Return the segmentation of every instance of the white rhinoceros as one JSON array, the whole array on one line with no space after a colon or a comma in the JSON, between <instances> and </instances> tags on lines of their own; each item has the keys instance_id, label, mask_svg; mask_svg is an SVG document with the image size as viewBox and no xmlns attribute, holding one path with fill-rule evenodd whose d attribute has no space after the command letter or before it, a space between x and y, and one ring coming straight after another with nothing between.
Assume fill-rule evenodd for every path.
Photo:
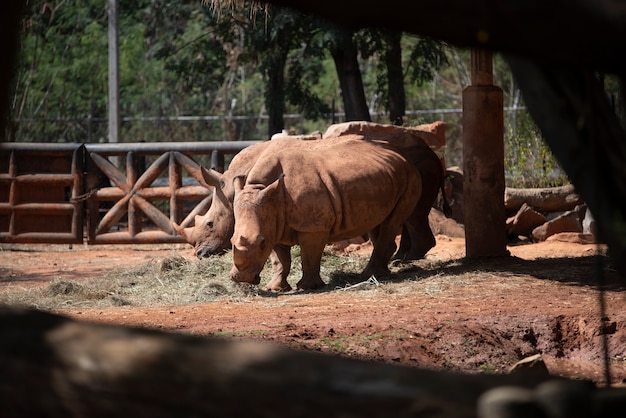
<instances>
[{"instance_id":1,"label":"white rhinoceros","mask_svg":"<svg viewBox=\"0 0 626 418\"><path fill-rule=\"evenodd\" d=\"M420 131L419 127L411 129L365 122L350 122L331 126L324 135L326 143L334 140L333 135L337 137L350 134L359 134L363 140L370 141L378 145L395 149L418 168L423 180L422 193L414 211L403 227L401 245L395 257L410 260L421 259L435 244L435 239L429 224L428 215L440 189L442 189L444 173L439 158L420 136L433 134ZM256 160L266 149L270 152L279 145L273 141L266 141L249 147L238 153L231 162L228 169L222 174L216 171L202 168L203 177L207 185L215 189L212 204L206 214L195 216L195 226L184 228L174 225L183 238L194 247L195 254L199 258L220 253L231 247L230 239L234 229L234 217L232 207L234 192L232 180L237 176L246 175ZM291 139L288 143L285 139L279 143L280 147L291 146L306 147L313 146L320 141ZM444 209L449 209L443 192ZM439 130L444 129L438 125Z\"/></svg>"},{"instance_id":2,"label":"white rhinoceros","mask_svg":"<svg viewBox=\"0 0 626 418\"><path fill-rule=\"evenodd\" d=\"M259 283L261 269L274 250L283 270L280 275L275 273L267 288L284 290L291 288L286 280L291 263L290 246L300 245L303 276L296 286L300 289L314 289L325 285L320 276L320 263L324 247L330 242L350 238L368 233L373 243L373 250L368 264L363 272L364 276L389 274L388 263L396 250L395 237L417 204L421 193L421 179L418 170L396 151L364 141L362 137L348 135L329 141L312 141L308 147L289 147L290 138L279 138L271 141L276 145L272 152L265 152L258 158L246 177L236 177L234 205L235 227L232 239L234 264L230 279L239 282Z\"/></svg>"},{"instance_id":3,"label":"white rhinoceros","mask_svg":"<svg viewBox=\"0 0 626 418\"><path fill-rule=\"evenodd\" d=\"M232 206L234 196L233 179L238 176L246 175L258 158L270 144L270 142L261 142L243 149L232 159L228 169L222 174L214 170L201 167L202 174L207 186L213 188L213 195L210 209L203 215L196 215L194 219L194 226L183 228L174 223L174 227L183 238L194 247L195 254L199 259L223 252L231 247L231 239L234 228L234 216Z\"/></svg>"},{"instance_id":4,"label":"white rhinoceros","mask_svg":"<svg viewBox=\"0 0 626 418\"><path fill-rule=\"evenodd\" d=\"M385 147L391 147L396 150L419 170L422 178L422 193L417 205L407 221L403 226L400 246L395 258L406 260L415 260L423 258L429 250L435 246L436 241L429 222L429 214L440 190L442 191L443 211L447 217L451 217L451 210L444 191L444 167L439 157L433 150L430 145L440 148L445 145L445 123L439 121L414 127L405 127L361 121L351 121L342 123L331 125L323 135L324 140L345 135L362 135L364 139Z\"/></svg>"}]
</instances>

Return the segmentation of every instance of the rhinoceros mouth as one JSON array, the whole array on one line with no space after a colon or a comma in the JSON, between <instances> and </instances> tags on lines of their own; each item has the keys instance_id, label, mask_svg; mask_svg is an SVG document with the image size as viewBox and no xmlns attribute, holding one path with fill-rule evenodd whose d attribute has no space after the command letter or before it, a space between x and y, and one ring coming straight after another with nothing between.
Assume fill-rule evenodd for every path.
<instances>
[{"instance_id":1,"label":"rhinoceros mouth","mask_svg":"<svg viewBox=\"0 0 626 418\"><path fill-rule=\"evenodd\" d=\"M230 277L232 281L242 283L249 283L257 285L260 283L260 273L253 274L247 273L242 272L235 268L233 268L230 273Z\"/></svg>"},{"instance_id":2,"label":"rhinoceros mouth","mask_svg":"<svg viewBox=\"0 0 626 418\"><path fill-rule=\"evenodd\" d=\"M226 253L229 248L220 246L221 247L206 247L200 248L196 250L196 255L198 259L208 258L209 257L215 255L221 255L225 253Z\"/></svg>"}]
</instances>

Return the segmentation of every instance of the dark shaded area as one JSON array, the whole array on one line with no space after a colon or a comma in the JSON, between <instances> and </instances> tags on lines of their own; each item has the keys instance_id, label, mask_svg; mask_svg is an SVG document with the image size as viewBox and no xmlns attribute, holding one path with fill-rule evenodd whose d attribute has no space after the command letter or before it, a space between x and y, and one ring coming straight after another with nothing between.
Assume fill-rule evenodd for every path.
<instances>
[{"instance_id":1,"label":"dark shaded area","mask_svg":"<svg viewBox=\"0 0 626 418\"><path fill-rule=\"evenodd\" d=\"M459 46L490 49L506 54L527 106L557 159L596 218L601 239L609 245L611 255L621 273L626 274L626 211L621 203L626 200L626 180L623 168L626 163L626 136L594 72L606 72L618 75L623 85L626 63L621 53L626 45L626 5L620 2L596 2L592 0L530 2L477 0L469 2L463 0L421 1L408 6L406 2L393 0L381 4L370 0L360 1L333 2L326 0L302 3L291 0L272 0L271 3L313 13L350 28L381 27L433 37ZM555 15L560 23L555 25Z\"/></svg>"},{"instance_id":2,"label":"dark shaded area","mask_svg":"<svg viewBox=\"0 0 626 418\"><path fill-rule=\"evenodd\" d=\"M504 276L508 274L512 276L525 275L541 280L555 281L566 284L596 288L600 287L596 276L600 269L604 275L604 282L601 286L606 290L626 290L626 286L617 271L611 259L605 255L600 254L583 257L551 258L543 258L528 260L512 256L477 259L456 259L440 262L429 268L423 268L412 264L400 265L397 271L387 278L376 278L380 283L400 283L406 281L422 280L444 274L451 277L471 273L497 273ZM331 273L328 285L324 288L315 292L328 292L335 291L337 287L344 287L354 285L362 282L366 279L355 273L348 273L337 271Z\"/></svg>"},{"instance_id":3,"label":"dark shaded area","mask_svg":"<svg viewBox=\"0 0 626 418\"><path fill-rule=\"evenodd\" d=\"M83 323L47 313L0 308L0 335L4 336L0 349L0 410L3 417L43 416L52 417L82 416L107 417L119 415L142 417L201 416L248 416L252 417L295 416L307 417L338 416L378 417L383 416L422 416L425 407L434 416L475 417L475 404L480 394L492 387L507 383L529 386L539 383L537 379L511 376L472 376L406 368L291 350L261 343L191 337L145 330Z\"/></svg>"},{"instance_id":4,"label":"dark shaded area","mask_svg":"<svg viewBox=\"0 0 626 418\"><path fill-rule=\"evenodd\" d=\"M626 69L626 62L620 56L626 42L626 4L619 2L586 0L566 1L557 0L537 1L504 0L495 2L488 0L449 0L408 2L401 0L390 0L383 3L374 0L346 1L321 0L314 2L301 2L294 0L271 0L270 3L288 7L315 14L348 28L381 27L423 35L442 40L458 46L482 48L511 53L532 60L565 64L623 74Z\"/></svg>"},{"instance_id":5,"label":"dark shaded area","mask_svg":"<svg viewBox=\"0 0 626 418\"><path fill-rule=\"evenodd\" d=\"M475 416L478 397L488 389L503 384L534 384L508 376L467 376L397 367L292 351L258 344L209 340L117 327L95 326L40 312L4 310L0 313L0 414L4 417L43 416L113 416L121 413L131 416L324 416ZM622 262L626 259L626 217L619 203L626 197L623 190L624 136L596 82L585 72L584 68L625 74L626 63L621 54L626 44L626 16L622 2L579 1L567 3L555 0L545 2L440 0L436 2L416 2L414 11L407 10L406 2L391 0L384 4L368 0L357 2L298 2L287 0L274 2L317 13L349 26L385 26L444 39L458 45L487 47L526 57L510 60L532 113L561 163L596 216L603 240L608 241L613 259ZM0 15L2 68L2 80L0 118L5 123L9 81L12 75L21 2L9 2ZM614 401L611 408L597 408L601 415L623 411L623 396ZM492 268L473 261L446 269ZM525 264L514 260L506 268L522 271ZM538 92L546 92L546 103L540 103ZM556 63L575 66L564 71ZM553 62L552 66L539 66L538 61ZM551 261L562 267L565 260ZM555 25L554 15L563 23ZM570 276L573 283L582 281Z\"/></svg>"}]
</instances>

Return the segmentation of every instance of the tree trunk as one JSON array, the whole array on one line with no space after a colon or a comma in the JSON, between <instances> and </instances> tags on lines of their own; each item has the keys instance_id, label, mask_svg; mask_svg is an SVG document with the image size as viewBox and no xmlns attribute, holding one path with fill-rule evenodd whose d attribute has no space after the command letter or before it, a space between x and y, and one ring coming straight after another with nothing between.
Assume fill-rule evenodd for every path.
<instances>
[{"instance_id":1,"label":"tree trunk","mask_svg":"<svg viewBox=\"0 0 626 418\"><path fill-rule=\"evenodd\" d=\"M334 60L339 81L344 105L346 121L371 121L368 106L366 101L362 78L358 61L358 51L352 39L352 31L338 30L336 36L335 44L331 49L331 54Z\"/></svg>"},{"instance_id":2,"label":"tree trunk","mask_svg":"<svg viewBox=\"0 0 626 418\"><path fill-rule=\"evenodd\" d=\"M519 210L524 203L536 210L540 212L557 212L571 210L583 202L580 197L576 192L573 185L566 185L564 186L548 188L506 188L504 196L505 200L505 209L510 210Z\"/></svg>"},{"instance_id":3,"label":"tree trunk","mask_svg":"<svg viewBox=\"0 0 626 418\"><path fill-rule=\"evenodd\" d=\"M285 95L285 77L284 73L286 62L286 56L282 55L272 59L268 66L267 74L268 80L268 87L265 100L269 118L268 125L268 139L274 134L279 133L284 129Z\"/></svg>"},{"instance_id":4,"label":"tree trunk","mask_svg":"<svg viewBox=\"0 0 626 418\"><path fill-rule=\"evenodd\" d=\"M387 71L388 97L388 107L390 120L393 125L403 125L405 113L405 105L406 107L404 81L402 67L401 32L384 32L384 37L386 49L385 52L385 60Z\"/></svg>"},{"instance_id":5,"label":"tree trunk","mask_svg":"<svg viewBox=\"0 0 626 418\"><path fill-rule=\"evenodd\" d=\"M19 49L20 29L22 18L26 3L25 1L9 2L3 9L0 19L0 36L2 40L0 44L0 55L3 60L3 64L0 68L0 135L10 134L9 137L11 141L15 140L14 133L6 130L6 128L15 129L14 125L9 123L11 86L10 81L14 79L17 75L15 71Z\"/></svg>"}]
</instances>

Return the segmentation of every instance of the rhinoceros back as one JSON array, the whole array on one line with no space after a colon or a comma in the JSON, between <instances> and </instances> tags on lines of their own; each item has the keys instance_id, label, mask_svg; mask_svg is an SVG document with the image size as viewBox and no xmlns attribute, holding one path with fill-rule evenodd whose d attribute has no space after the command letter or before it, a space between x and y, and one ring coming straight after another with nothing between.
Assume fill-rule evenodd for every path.
<instances>
[{"instance_id":1,"label":"rhinoceros back","mask_svg":"<svg viewBox=\"0 0 626 418\"><path fill-rule=\"evenodd\" d=\"M331 240L348 238L368 232L386 218L396 205L399 198L403 193L420 193L419 175L413 166L397 153L364 141L359 137L352 138L347 136L340 139L314 141L303 146L275 147L270 153L267 149L257 161L248 175L246 183L269 185L281 174L285 174L284 183L285 190L283 207L275 209L284 211L286 223L293 230L306 232L327 230Z\"/></svg>"}]
</instances>

